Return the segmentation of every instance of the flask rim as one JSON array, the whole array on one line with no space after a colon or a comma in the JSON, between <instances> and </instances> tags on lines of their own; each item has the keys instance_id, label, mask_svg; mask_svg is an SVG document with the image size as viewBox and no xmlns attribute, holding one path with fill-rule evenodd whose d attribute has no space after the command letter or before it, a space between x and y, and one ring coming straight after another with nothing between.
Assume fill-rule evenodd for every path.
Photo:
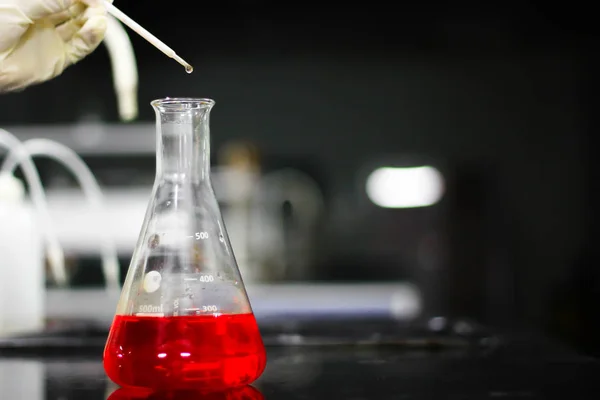
<instances>
[{"instance_id":1,"label":"flask rim","mask_svg":"<svg viewBox=\"0 0 600 400\"><path fill-rule=\"evenodd\" d=\"M176 97L165 97L167 98L155 99L149 103L154 107L166 111L181 111L182 109L187 110L193 109L210 108L215 105L215 101L209 98Z\"/></svg>"}]
</instances>

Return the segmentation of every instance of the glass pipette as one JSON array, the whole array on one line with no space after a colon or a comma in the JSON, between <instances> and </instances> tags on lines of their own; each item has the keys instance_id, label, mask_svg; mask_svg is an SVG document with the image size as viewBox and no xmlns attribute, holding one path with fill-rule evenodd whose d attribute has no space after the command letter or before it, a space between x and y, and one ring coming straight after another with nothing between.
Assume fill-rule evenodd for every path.
<instances>
[{"instance_id":1,"label":"glass pipette","mask_svg":"<svg viewBox=\"0 0 600 400\"><path fill-rule=\"evenodd\" d=\"M104 1L107 12L109 13L129 27L170 58L172 58L184 67L187 73L193 72L193 67L188 63L176 54L174 50L173 50L144 28L121 11L108 1Z\"/></svg>"}]
</instances>

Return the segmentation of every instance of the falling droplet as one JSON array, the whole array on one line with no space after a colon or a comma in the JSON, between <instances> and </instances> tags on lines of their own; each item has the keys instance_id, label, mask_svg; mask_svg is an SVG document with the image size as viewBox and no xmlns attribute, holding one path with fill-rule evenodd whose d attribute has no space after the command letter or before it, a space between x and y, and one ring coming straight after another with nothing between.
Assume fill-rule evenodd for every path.
<instances>
[{"instance_id":1,"label":"falling droplet","mask_svg":"<svg viewBox=\"0 0 600 400\"><path fill-rule=\"evenodd\" d=\"M185 67L185 71L189 74L191 74L193 71L193 67L191 65L187 64Z\"/></svg>"}]
</instances>

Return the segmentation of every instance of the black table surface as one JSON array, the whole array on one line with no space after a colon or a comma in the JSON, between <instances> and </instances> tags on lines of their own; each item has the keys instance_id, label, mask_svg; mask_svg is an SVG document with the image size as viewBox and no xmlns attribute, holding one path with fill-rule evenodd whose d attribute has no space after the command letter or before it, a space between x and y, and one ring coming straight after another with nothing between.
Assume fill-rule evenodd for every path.
<instances>
[{"instance_id":1,"label":"black table surface","mask_svg":"<svg viewBox=\"0 0 600 400\"><path fill-rule=\"evenodd\" d=\"M100 340L89 346L76 345L72 346L17 346L0 343L0 399L36 400L49 399L111 399L246 399L290 400L311 399L385 400L393 399L600 399L600 362L563 349L528 335L496 335L483 337L475 341L439 340L423 339L423 335L383 340L385 334L370 335L371 340L306 340L288 335L285 340L274 340L274 336L266 333L268 363L263 376L250 387L227 393L205 396L195 393L158 393L141 395L119 389L106 378L102 365Z\"/></svg>"}]
</instances>

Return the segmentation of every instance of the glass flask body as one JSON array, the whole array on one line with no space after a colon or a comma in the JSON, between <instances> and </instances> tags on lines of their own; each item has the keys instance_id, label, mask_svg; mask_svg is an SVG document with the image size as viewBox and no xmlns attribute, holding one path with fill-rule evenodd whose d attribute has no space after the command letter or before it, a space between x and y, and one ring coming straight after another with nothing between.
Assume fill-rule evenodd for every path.
<instances>
[{"instance_id":1,"label":"glass flask body","mask_svg":"<svg viewBox=\"0 0 600 400\"><path fill-rule=\"evenodd\" d=\"M247 385L259 377L265 368L266 354L262 340L228 237L210 179L210 140L209 117L214 101L207 99L164 99L151 102L156 114L157 134L157 173L152 195L127 275L104 351L104 367L108 377L120 386L158 390L182 389L215 391Z\"/></svg>"}]
</instances>

